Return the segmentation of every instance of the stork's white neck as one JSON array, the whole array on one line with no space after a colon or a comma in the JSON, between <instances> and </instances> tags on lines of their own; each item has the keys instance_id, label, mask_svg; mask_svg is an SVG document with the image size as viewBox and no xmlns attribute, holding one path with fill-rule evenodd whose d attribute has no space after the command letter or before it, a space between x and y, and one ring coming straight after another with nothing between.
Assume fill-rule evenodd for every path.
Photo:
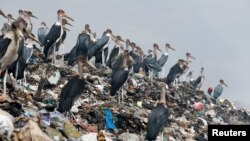
<instances>
[{"instance_id":1,"label":"stork's white neck","mask_svg":"<svg viewBox=\"0 0 250 141\"><path fill-rule=\"evenodd\" d=\"M121 47L121 45L120 41L117 41L115 47Z\"/></svg>"},{"instance_id":2,"label":"stork's white neck","mask_svg":"<svg viewBox=\"0 0 250 141\"><path fill-rule=\"evenodd\" d=\"M58 15L58 22L62 23L62 21L63 17Z\"/></svg>"},{"instance_id":3,"label":"stork's white neck","mask_svg":"<svg viewBox=\"0 0 250 141\"><path fill-rule=\"evenodd\" d=\"M110 33L106 33L106 36L111 37L111 34Z\"/></svg>"}]
</instances>

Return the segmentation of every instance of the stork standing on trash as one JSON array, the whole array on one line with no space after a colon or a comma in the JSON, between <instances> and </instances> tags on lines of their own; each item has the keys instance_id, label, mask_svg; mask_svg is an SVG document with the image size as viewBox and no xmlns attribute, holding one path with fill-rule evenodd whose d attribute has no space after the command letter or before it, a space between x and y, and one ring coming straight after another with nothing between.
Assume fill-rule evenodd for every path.
<instances>
[{"instance_id":1,"label":"stork standing on trash","mask_svg":"<svg viewBox=\"0 0 250 141\"><path fill-rule=\"evenodd\" d=\"M144 67L147 77L148 75L151 80L154 76L155 74L157 77L158 72L162 71L161 70L161 67L157 61L157 50L161 52L162 52L158 45L159 44L154 43L153 46L153 50L150 50L148 51L149 55L144 58Z\"/></svg>"},{"instance_id":2,"label":"stork standing on trash","mask_svg":"<svg viewBox=\"0 0 250 141\"><path fill-rule=\"evenodd\" d=\"M229 87L228 86L224 81L224 80L221 79L219 82L221 82L214 88L213 97L215 99L216 99L220 97L223 91L223 86Z\"/></svg>"},{"instance_id":3,"label":"stork standing on trash","mask_svg":"<svg viewBox=\"0 0 250 141\"><path fill-rule=\"evenodd\" d=\"M62 44L63 53L64 51L64 40L65 40L67 35L67 31L71 31L70 30L66 28L66 25L72 26L73 25L69 23L67 19L63 19L62 22L63 32L62 37L58 43L57 41L55 52L56 50L56 55L58 55L59 48Z\"/></svg>"},{"instance_id":4,"label":"stork standing on trash","mask_svg":"<svg viewBox=\"0 0 250 141\"><path fill-rule=\"evenodd\" d=\"M135 73L139 73L139 71L142 66L142 61L143 59L141 55L140 54L140 49L141 51L140 47L136 46L137 45L133 42L131 42L130 45L132 49L129 53L132 58L133 58L135 62L136 63L132 65L132 72Z\"/></svg>"},{"instance_id":5,"label":"stork standing on trash","mask_svg":"<svg viewBox=\"0 0 250 141\"><path fill-rule=\"evenodd\" d=\"M9 67L18 59L19 51L19 45L23 35L22 36L22 31L25 27L25 20L21 18L20 18L16 20L18 21L13 22L11 26L11 31L7 32L4 36L0 41L0 72L1 74L4 70L5 72L4 79L3 84L4 82L4 95L6 95L6 81Z\"/></svg>"},{"instance_id":6,"label":"stork standing on trash","mask_svg":"<svg viewBox=\"0 0 250 141\"><path fill-rule=\"evenodd\" d=\"M26 22L23 18L19 17L16 22L18 22L18 29L20 34L20 38L18 50L18 58L12 63L11 64L8 68L8 72L14 76L16 81L17 80L20 79L25 78L25 83L26 81L25 74L25 70L27 66L27 63L32 54L34 42L32 41L38 42L36 43L40 44L40 42L36 40L33 34L28 31L27 32L26 26L27 28L27 24ZM24 25L20 24L23 23L24 23Z\"/></svg>"},{"instance_id":7,"label":"stork standing on trash","mask_svg":"<svg viewBox=\"0 0 250 141\"><path fill-rule=\"evenodd\" d=\"M184 71L187 67L187 62L185 60L181 59L179 59L177 63L173 66L171 67L169 72L166 78L166 82L165 83L171 88L175 86L176 87L175 81L177 81L179 76L183 74Z\"/></svg>"},{"instance_id":8,"label":"stork standing on trash","mask_svg":"<svg viewBox=\"0 0 250 141\"><path fill-rule=\"evenodd\" d=\"M126 42L120 37L122 36L116 36L115 38L114 36L115 44L115 45L110 54L109 58L107 62L107 66L112 69L116 59L117 59L117 58L122 52L122 47L121 49L122 45L121 42Z\"/></svg>"},{"instance_id":9,"label":"stork standing on trash","mask_svg":"<svg viewBox=\"0 0 250 141\"><path fill-rule=\"evenodd\" d=\"M112 70L111 88L110 91L111 96L114 96L121 87L121 97L123 103L123 89L122 87L127 80L128 79L129 71L128 67L129 67L130 62L135 63L131 56L129 54L128 50L125 50L118 58L115 67L116 68ZM118 103L120 103L120 95L118 95Z\"/></svg>"},{"instance_id":10,"label":"stork standing on trash","mask_svg":"<svg viewBox=\"0 0 250 141\"><path fill-rule=\"evenodd\" d=\"M174 51L176 50L172 47L170 47L172 46L168 43L165 44L166 50L158 60L159 61L157 61L162 68L162 77L164 77L165 71L165 65L168 59L169 55L169 49L173 50Z\"/></svg>"},{"instance_id":11,"label":"stork standing on trash","mask_svg":"<svg viewBox=\"0 0 250 141\"><path fill-rule=\"evenodd\" d=\"M52 52L52 63L55 63L56 60L55 55L55 46L59 41L60 43L60 41L62 37L64 32L62 31L64 31L62 23L63 19L63 18L67 18L71 20L71 21L75 21L73 19L66 15L66 14L63 10L59 9L57 12L58 17L58 21L52 26L47 36L46 37L44 44L44 51L43 51L45 56L45 60L49 60L48 59L49 54L50 56L49 51Z\"/></svg>"},{"instance_id":12,"label":"stork standing on trash","mask_svg":"<svg viewBox=\"0 0 250 141\"><path fill-rule=\"evenodd\" d=\"M107 56L108 58L109 45L112 39L112 31L109 29L107 29L103 34L101 39L100 39L96 42L100 41L98 42L106 42L106 43L101 50L96 53L95 56L96 60L95 58L95 63L100 63L104 66L106 66Z\"/></svg>"},{"instance_id":13,"label":"stork standing on trash","mask_svg":"<svg viewBox=\"0 0 250 141\"><path fill-rule=\"evenodd\" d=\"M157 103L157 104L152 110L150 114L148 119L147 132L146 137L145 139L149 141L155 141L160 132L162 132L163 128L166 126L168 119L169 115L169 111L166 105L166 94L168 87L166 84L162 83L161 86L161 90L162 88L160 99ZM162 138L163 141L163 132L161 136Z\"/></svg>"},{"instance_id":14,"label":"stork standing on trash","mask_svg":"<svg viewBox=\"0 0 250 141\"><path fill-rule=\"evenodd\" d=\"M200 90L200 88L201 88L203 83L204 83L205 78L204 73L204 69L202 66L200 73L200 74L197 79L192 83L194 84L192 84L194 89L196 89Z\"/></svg>"}]
</instances>

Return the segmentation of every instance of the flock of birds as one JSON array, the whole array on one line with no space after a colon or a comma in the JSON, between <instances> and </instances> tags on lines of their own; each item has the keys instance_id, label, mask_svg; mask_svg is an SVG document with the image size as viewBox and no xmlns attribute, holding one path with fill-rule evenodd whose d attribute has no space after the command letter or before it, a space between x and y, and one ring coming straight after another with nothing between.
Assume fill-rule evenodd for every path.
<instances>
[{"instance_id":1,"label":"flock of birds","mask_svg":"<svg viewBox=\"0 0 250 141\"><path fill-rule=\"evenodd\" d=\"M64 61L68 63L68 65L78 65L79 76L77 78L76 76L69 80L62 90L59 101L58 111L62 113L69 112L74 102L82 93L86 84L82 75L83 73L83 66L86 65L93 68L104 66L109 68L112 70L110 95L115 96L118 90L122 90L122 99L123 97L122 85L127 81L129 74L142 74L150 79L158 79L160 72L165 71L164 66L168 60L169 50L176 50L167 43L165 45L165 51L162 51L157 44L153 44L153 48L149 50L147 56L143 51L136 43L132 42L128 39L125 40L121 37L113 34L110 28L105 31L100 39L96 39L96 33L91 31L90 27L87 23L84 29L77 38L76 44L69 53L64 54ZM39 44L43 49L43 59L45 63L56 64L58 51L60 47L63 43L69 30L66 25L72 26L69 20L73 22L74 20L66 14L66 12L60 9L56 12L58 18L55 24L49 29L43 21L38 31L38 40L36 40L34 34L32 34L33 27L31 18L38 18L31 13L31 11L18 10L19 16L16 20L14 19L11 14L5 15L1 9L0 14L7 20L2 29L2 34L0 37L0 73L4 75L3 87L4 91L4 95L6 95L6 81L7 75L12 75L16 80L25 79L25 71L29 60L32 55L33 49L37 48L35 42ZM168 110L164 103L166 103L165 99L166 89L176 88L180 80L189 68L189 64L194 57L190 53L186 53L186 59L179 59L177 63L172 66L162 85L162 91L161 98L158 102L156 107L152 109L148 122L148 129L146 137L147 140L155 140L159 133L163 128L167 121L168 117ZM204 68L201 68L201 72L199 76L196 80L192 80L192 70L185 79L190 78L188 79L192 87L200 89L205 78L204 75ZM213 97L216 99L220 96L223 90L223 85L227 86L223 80L220 80L220 84L214 89ZM116 43L114 47L109 54L109 45L112 40ZM162 53L161 57L157 59L157 53L158 51ZM120 103L120 98L117 99Z\"/></svg>"}]
</instances>

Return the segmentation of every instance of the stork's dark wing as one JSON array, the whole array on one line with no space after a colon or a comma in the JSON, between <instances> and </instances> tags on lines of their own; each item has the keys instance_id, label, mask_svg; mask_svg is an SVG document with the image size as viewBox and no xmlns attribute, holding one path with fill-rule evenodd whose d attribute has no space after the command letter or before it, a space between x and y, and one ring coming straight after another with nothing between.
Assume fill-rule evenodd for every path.
<instances>
[{"instance_id":1,"label":"stork's dark wing","mask_svg":"<svg viewBox=\"0 0 250 141\"><path fill-rule=\"evenodd\" d=\"M166 63L168 59L168 55L162 54L162 56L157 60L159 61L157 61L160 66L163 67L165 63Z\"/></svg>"},{"instance_id":2,"label":"stork's dark wing","mask_svg":"<svg viewBox=\"0 0 250 141\"><path fill-rule=\"evenodd\" d=\"M60 36L61 34L61 26L59 26L55 24L54 24L50 30L47 36L46 37L45 41L44 42L44 53L46 56L49 49L56 41Z\"/></svg>"},{"instance_id":3,"label":"stork's dark wing","mask_svg":"<svg viewBox=\"0 0 250 141\"><path fill-rule=\"evenodd\" d=\"M168 120L169 114L168 109L161 104L157 104L157 106L153 108L150 115L149 115L147 128L147 132L146 139L149 140L156 140L157 137L159 133L159 131L160 133L166 124Z\"/></svg>"},{"instance_id":4,"label":"stork's dark wing","mask_svg":"<svg viewBox=\"0 0 250 141\"><path fill-rule=\"evenodd\" d=\"M124 70L125 69L120 69L118 70L113 74L111 82L111 89L110 93L112 96L116 94L117 90L119 90L120 86L121 88L122 86L126 81L128 77L129 72Z\"/></svg>"},{"instance_id":5,"label":"stork's dark wing","mask_svg":"<svg viewBox=\"0 0 250 141\"><path fill-rule=\"evenodd\" d=\"M11 41L11 39L7 38L4 38L0 39L0 58L2 58L6 52Z\"/></svg>"},{"instance_id":6,"label":"stork's dark wing","mask_svg":"<svg viewBox=\"0 0 250 141\"><path fill-rule=\"evenodd\" d=\"M122 61L123 61L122 55L119 55L115 61L114 59L114 63L113 61L111 65L112 67L112 76L113 74L113 73L120 69L123 63Z\"/></svg>"},{"instance_id":7,"label":"stork's dark wing","mask_svg":"<svg viewBox=\"0 0 250 141\"><path fill-rule=\"evenodd\" d=\"M136 52L131 51L130 53L129 51L129 54L133 59L135 62L135 64L133 66L133 71L136 73L138 73L140 68L142 67L142 57L135 53Z\"/></svg>"},{"instance_id":8,"label":"stork's dark wing","mask_svg":"<svg viewBox=\"0 0 250 141\"><path fill-rule=\"evenodd\" d=\"M119 47L114 47L111 52L109 58L107 62L107 67L108 65L111 69L112 67L112 62L114 62L116 58L119 53Z\"/></svg>"},{"instance_id":9,"label":"stork's dark wing","mask_svg":"<svg viewBox=\"0 0 250 141\"><path fill-rule=\"evenodd\" d=\"M159 71L158 72L162 70L160 65L158 63L154 58L147 58L143 61L145 61L146 68L147 66L150 70L151 69L155 71Z\"/></svg>"},{"instance_id":10,"label":"stork's dark wing","mask_svg":"<svg viewBox=\"0 0 250 141\"><path fill-rule=\"evenodd\" d=\"M98 51L101 49L109 42L110 39L111 38L105 35L103 36L99 39L97 40L96 44L98 47Z\"/></svg>"},{"instance_id":11,"label":"stork's dark wing","mask_svg":"<svg viewBox=\"0 0 250 141\"><path fill-rule=\"evenodd\" d=\"M48 33L46 28L42 27L41 26L38 30L38 39L41 44L44 45L46 38L46 37Z\"/></svg>"},{"instance_id":12,"label":"stork's dark wing","mask_svg":"<svg viewBox=\"0 0 250 141\"><path fill-rule=\"evenodd\" d=\"M77 58L78 56L82 56L86 58L88 57L88 48L90 44L90 35L89 35L85 33L81 33L81 35L80 33L77 39L76 48L76 54Z\"/></svg>"},{"instance_id":13,"label":"stork's dark wing","mask_svg":"<svg viewBox=\"0 0 250 141\"><path fill-rule=\"evenodd\" d=\"M62 37L60 41L61 42L57 42L56 47L56 51L58 51L60 46L64 41L66 37L67 33L64 29Z\"/></svg>"},{"instance_id":14,"label":"stork's dark wing","mask_svg":"<svg viewBox=\"0 0 250 141\"><path fill-rule=\"evenodd\" d=\"M76 77L73 77L62 89L59 100L59 104L58 111L62 113L70 110L73 105L75 100L81 95L84 89L85 85L85 81Z\"/></svg>"}]
</instances>

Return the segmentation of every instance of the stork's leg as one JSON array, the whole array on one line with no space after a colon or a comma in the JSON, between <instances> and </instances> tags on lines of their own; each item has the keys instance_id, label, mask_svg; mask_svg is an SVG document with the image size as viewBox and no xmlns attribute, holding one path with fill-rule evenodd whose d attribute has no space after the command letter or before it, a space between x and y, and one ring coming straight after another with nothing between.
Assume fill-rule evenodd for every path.
<instances>
[{"instance_id":1,"label":"stork's leg","mask_svg":"<svg viewBox=\"0 0 250 141\"><path fill-rule=\"evenodd\" d=\"M7 69L4 76L3 86L4 85L3 87L4 91L3 93L5 97L6 95L6 84L8 71Z\"/></svg>"},{"instance_id":2,"label":"stork's leg","mask_svg":"<svg viewBox=\"0 0 250 141\"><path fill-rule=\"evenodd\" d=\"M81 78L82 78L83 72L83 64L82 60L79 59L77 62L78 62L78 71Z\"/></svg>"},{"instance_id":3,"label":"stork's leg","mask_svg":"<svg viewBox=\"0 0 250 141\"><path fill-rule=\"evenodd\" d=\"M149 70L149 79L152 80L153 75L153 71L151 70Z\"/></svg>"},{"instance_id":4,"label":"stork's leg","mask_svg":"<svg viewBox=\"0 0 250 141\"><path fill-rule=\"evenodd\" d=\"M119 92L117 97L118 99L117 100L119 105L120 103L120 94Z\"/></svg>"},{"instance_id":5,"label":"stork's leg","mask_svg":"<svg viewBox=\"0 0 250 141\"><path fill-rule=\"evenodd\" d=\"M65 47L63 42L62 45L62 52L63 56L62 54L63 63L64 61L64 55L65 51L64 53Z\"/></svg>"},{"instance_id":6,"label":"stork's leg","mask_svg":"<svg viewBox=\"0 0 250 141\"><path fill-rule=\"evenodd\" d=\"M163 66L162 74L162 78L164 78L165 67Z\"/></svg>"},{"instance_id":7,"label":"stork's leg","mask_svg":"<svg viewBox=\"0 0 250 141\"><path fill-rule=\"evenodd\" d=\"M164 141L163 132L161 134L162 141Z\"/></svg>"},{"instance_id":8,"label":"stork's leg","mask_svg":"<svg viewBox=\"0 0 250 141\"><path fill-rule=\"evenodd\" d=\"M105 68L106 64L105 61L105 57L104 50L102 52L102 64Z\"/></svg>"},{"instance_id":9,"label":"stork's leg","mask_svg":"<svg viewBox=\"0 0 250 141\"><path fill-rule=\"evenodd\" d=\"M124 96L124 90L122 86L121 93L121 101L123 104Z\"/></svg>"},{"instance_id":10,"label":"stork's leg","mask_svg":"<svg viewBox=\"0 0 250 141\"><path fill-rule=\"evenodd\" d=\"M53 51L52 55L53 53L52 57L53 55L52 60L54 61L52 61L55 65L56 63L56 47L53 47Z\"/></svg>"},{"instance_id":11,"label":"stork's leg","mask_svg":"<svg viewBox=\"0 0 250 141\"><path fill-rule=\"evenodd\" d=\"M18 66L19 62L20 61L17 61L16 68L15 79L17 83L18 70L20 68L18 67L19 65Z\"/></svg>"},{"instance_id":12,"label":"stork's leg","mask_svg":"<svg viewBox=\"0 0 250 141\"><path fill-rule=\"evenodd\" d=\"M26 71L24 71L24 81L25 85L27 82L26 75Z\"/></svg>"},{"instance_id":13,"label":"stork's leg","mask_svg":"<svg viewBox=\"0 0 250 141\"><path fill-rule=\"evenodd\" d=\"M94 56L88 61L90 62L92 66L95 66L95 56Z\"/></svg>"}]
</instances>

